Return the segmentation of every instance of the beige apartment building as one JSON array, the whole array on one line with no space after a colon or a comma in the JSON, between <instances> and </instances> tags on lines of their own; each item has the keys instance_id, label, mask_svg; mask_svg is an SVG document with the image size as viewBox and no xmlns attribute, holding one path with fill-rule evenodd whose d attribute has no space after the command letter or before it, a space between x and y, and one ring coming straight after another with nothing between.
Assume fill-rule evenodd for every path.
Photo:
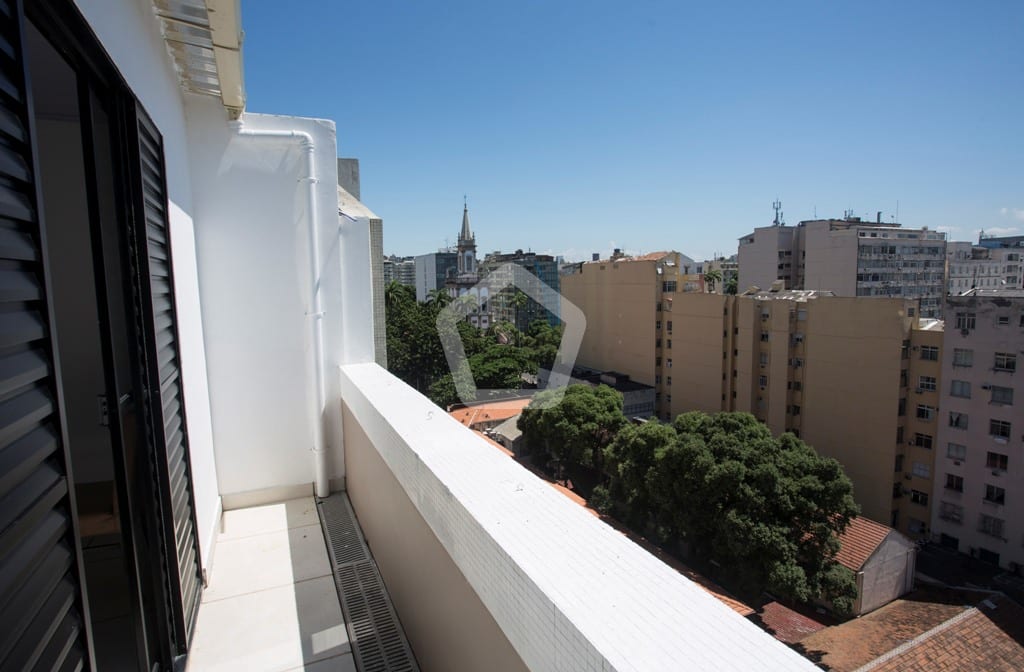
<instances>
[{"instance_id":1,"label":"beige apartment building","mask_svg":"<svg viewBox=\"0 0 1024 672\"><path fill-rule=\"evenodd\" d=\"M701 275L695 273L692 260L678 252L656 252L637 257L617 256L607 260L597 260L580 264L578 272L561 276L561 295L582 310L587 317L587 328L576 363L587 368L626 374L632 381L655 387L657 417L668 417L678 403L673 404L672 383L675 330L673 319L667 311L680 296L701 296L704 289Z\"/></svg>"},{"instance_id":2,"label":"beige apartment building","mask_svg":"<svg viewBox=\"0 0 1024 672\"><path fill-rule=\"evenodd\" d=\"M946 310L948 318L942 356L941 410L936 459L937 504L933 508L932 535L940 544L1019 573L1024 565L1024 465L1024 413L1014 391L1020 387L1020 367L1024 354L1024 290L994 290L976 289L959 296L947 297Z\"/></svg>"},{"instance_id":3,"label":"beige apartment building","mask_svg":"<svg viewBox=\"0 0 1024 672\"><path fill-rule=\"evenodd\" d=\"M782 280L786 288L830 291L841 297L887 297L919 300L922 317L941 317L942 298L946 292L945 278L946 234L926 229L904 229L899 224L863 221L860 217L802 221L795 228L784 225L761 227L740 239L738 252L740 292L755 286L765 290L778 280Z\"/></svg>"},{"instance_id":4,"label":"beige apartment building","mask_svg":"<svg viewBox=\"0 0 1024 672\"><path fill-rule=\"evenodd\" d=\"M821 452L839 460L855 485L855 495L864 516L890 525L915 538L926 534L930 514L940 372L941 321L918 318L916 300L842 297L811 290L771 290L738 296L697 293L661 294L661 311L650 305L657 293L616 285L599 271L593 275L604 283L563 282L563 292L587 314L588 325L580 355L582 365L620 369L629 363L657 378L659 394L658 416L664 421L689 410L750 412L776 432L792 431ZM659 324L663 335L660 349L656 345Z\"/></svg>"}]
</instances>

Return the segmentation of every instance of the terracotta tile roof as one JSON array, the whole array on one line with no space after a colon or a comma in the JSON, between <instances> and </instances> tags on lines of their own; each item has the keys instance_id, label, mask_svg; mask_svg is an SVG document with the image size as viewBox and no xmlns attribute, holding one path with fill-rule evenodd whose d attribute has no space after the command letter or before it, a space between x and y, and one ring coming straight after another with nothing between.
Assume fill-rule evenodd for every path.
<instances>
[{"instance_id":1,"label":"terracotta tile roof","mask_svg":"<svg viewBox=\"0 0 1024 672\"><path fill-rule=\"evenodd\" d=\"M757 617L761 625L766 629L777 639L788 644L793 644L826 627L826 624L815 620L777 602L771 602L763 606Z\"/></svg>"},{"instance_id":2,"label":"terracotta tile roof","mask_svg":"<svg viewBox=\"0 0 1024 672\"><path fill-rule=\"evenodd\" d=\"M994 596L983 601L976 607L950 619L929 631L860 668L857 672L928 672L939 670L943 672L983 670L987 671L1010 672L1024 670L1024 609L1005 596Z\"/></svg>"},{"instance_id":3,"label":"terracotta tile roof","mask_svg":"<svg viewBox=\"0 0 1024 672\"><path fill-rule=\"evenodd\" d=\"M495 423L506 420L520 414L525 407L533 400L529 398L523 398L475 405L450 411L449 415L470 428L479 423Z\"/></svg>"},{"instance_id":4,"label":"terracotta tile roof","mask_svg":"<svg viewBox=\"0 0 1024 672\"><path fill-rule=\"evenodd\" d=\"M914 591L866 615L814 633L799 642L802 651L822 666L837 672L851 672L944 623L967 610L983 597L977 594L928 585L919 585Z\"/></svg>"},{"instance_id":5,"label":"terracotta tile roof","mask_svg":"<svg viewBox=\"0 0 1024 672\"><path fill-rule=\"evenodd\" d=\"M836 556L836 560L845 567L855 572L860 571L870 557L884 541L892 528L863 517L854 517L850 522L846 529L839 537L841 547Z\"/></svg>"}]
</instances>

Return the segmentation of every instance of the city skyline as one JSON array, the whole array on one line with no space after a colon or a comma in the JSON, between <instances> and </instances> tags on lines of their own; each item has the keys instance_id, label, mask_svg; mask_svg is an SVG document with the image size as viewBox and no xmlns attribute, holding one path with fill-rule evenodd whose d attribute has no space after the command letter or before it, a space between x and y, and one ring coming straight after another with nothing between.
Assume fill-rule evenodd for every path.
<instances>
[{"instance_id":1,"label":"city skyline","mask_svg":"<svg viewBox=\"0 0 1024 672\"><path fill-rule=\"evenodd\" d=\"M965 9L956 3L862 4L838 7L806 2L772 6L682 8L670 3L651 3L625 11L608 4L488 6L455 2L442 7L359 2L317 7L317 24L254 3L245 5L248 108L256 112L293 111L339 121L339 153L362 161L364 198L385 220L385 250L404 255L428 252L455 240L464 193L481 231L481 250L524 248L579 259L617 247L639 252L677 248L696 258L734 252L738 238L772 221L771 201L781 198L787 221L854 214L889 221L898 208L903 225L947 231L952 241L976 239L978 229L1004 236L1024 231L1024 167L1021 163L1024 93L1015 85L1024 66L1024 49L1014 32L1024 19L1024 5L1007 2ZM360 40L337 40L347 28L359 31Z\"/></svg>"}]
</instances>

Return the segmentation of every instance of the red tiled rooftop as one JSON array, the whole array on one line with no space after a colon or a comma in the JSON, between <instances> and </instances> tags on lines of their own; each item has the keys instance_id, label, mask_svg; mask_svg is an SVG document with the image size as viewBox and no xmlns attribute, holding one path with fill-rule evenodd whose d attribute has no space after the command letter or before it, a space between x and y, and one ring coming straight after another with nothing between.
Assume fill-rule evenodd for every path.
<instances>
[{"instance_id":1,"label":"red tiled rooftop","mask_svg":"<svg viewBox=\"0 0 1024 672\"><path fill-rule=\"evenodd\" d=\"M982 601L977 607L946 621L903 646L899 647L859 669L864 672L908 672L957 671L1016 672L1024 669L1024 609L1005 596L996 596Z\"/></svg>"},{"instance_id":2,"label":"red tiled rooftop","mask_svg":"<svg viewBox=\"0 0 1024 672\"><path fill-rule=\"evenodd\" d=\"M816 632L802 639L798 644L804 653L834 672L852 672L899 646L916 638L963 612L980 599L977 594L928 586L918 586L913 592L864 616Z\"/></svg>"},{"instance_id":3,"label":"red tiled rooftop","mask_svg":"<svg viewBox=\"0 0 1024 672\"><path fill-rule=\"evenodd\" d=\"M793 644L826 627L824 623L815 620L777 602L771 602L764 605L757 616L763 626L777 639L788 644Z\"/></svg>"},{"instance_id":4,"label":"red tiled rooftop","mask_svg":"<svg viewBox=\"0 0 1024 672\"><path fill-rule=\"evenodd\" d=\"M860 571L871 556L886 538L892 528L863 517L853 517L845 530L839 537L841 547L836 556L836 561L845 567L855 572Z\"/></svg>"},{"instance_id":5,"label":"red tiled rooftop","mask_svg":"<svg viewBox=\"0 0 1024 672\"><path fill-rule=\"evenodd\" d=\"M525 407L531 402L531 398L516 399L482 404L451 410L449 414L461 423L471 428L478 423L494 423L505 420L520 414Z\"/></svg>"}]
</instances>

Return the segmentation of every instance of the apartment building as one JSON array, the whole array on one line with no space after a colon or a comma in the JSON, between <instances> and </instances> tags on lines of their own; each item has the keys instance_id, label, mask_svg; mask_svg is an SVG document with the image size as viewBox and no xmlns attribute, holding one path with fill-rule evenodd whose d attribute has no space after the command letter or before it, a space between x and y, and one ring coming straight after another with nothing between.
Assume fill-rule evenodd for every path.
<instances>
[{"instance_id":1,"label":"apartment building","mask_svg":"<svg viewBox=\"0 0 1024 672\"><path fill-rule=\"evenodd\" d=\"M416 285L416 263L414 257L401 257L392 255L385 258L383 262L383 276L386 285L395 280L400 284L412 287Z\"/></svg>"},{"instance_id":2,"label":"apartment building","mask_svg":"<svg viewBox=\"0 0 1024 672\"><path fill-rule=\"evenodd\" d=\"M417 300L421 302L426 301L432 291L445 289L447 278L456 276L458 265L458 255L455 250L447 249L441 249L436 252L415 256L415 283Z\"/></svg>"},{"instance_id":3,"label":"apartment building","mask_svg":"<svg viewBox=\"0 0 1024 672\"><path fill-rule=\"evenodd\" d=\"M917 302L912 299L839 297L823 291L775 289L734 296L701 293L661 293L659 305L647 306L659 299L644 261L614 267L584 264L584 275L565 278L564 292L587 316L588 326L579 360L584 365L624 370L642 383L641 374L653 378L657 393L657 416L664 421L689 410L750 412L778 433L792 431L824 454L839 460L852 480L863 515L917 538L926 533L932 504L933 446L937 431L940 376L937 347L941 344L941 322L917 317Z\"/></svg>"},{"instance_id":4,"label":"apartment building","mask_svg":"<svg viewBox=\"0 0 1024 672\"><path fill-rule=\"evenodd\" d=\"M514 264L523 268L538 280L532 293L543 298L539 302L522 293L525 288L519 287L519 294L512 288L492 294L488 303L493 322L504 322L513 323L519 331L525 332L535 320L543 320L552 326L557 326L561 323L560 312L551 312L544 306L559 306L560 275L558 262L553 256L524 251L520 249L512 253L503 254L497 251L486 255L484 260L479 265L481 278L499 279L494 274L499 273L501 268L508 264Z\"/></svg>"},{"instance_id":5,"label":"apartment building","mask_svg":"<svg viewBox=\"0 0 1024 672\"><path fill-rule=\"evenodd\" d=\"M953 295L960 294L974 288L984 289L1021 288L1024 281L1024 275L1021 256L1024 251L1021 247L998 244L1004 239L981 239L977 245L967 241L948 242L947 247L947 271L948 281L947 292Z\"/></svg>"},{"instance_id":6,"label":"apartment building","mask_svg":"<svg viewBox=\"0 0 1024 672\"><path fill-rule=\"evenodd\" d=\"M657 417L669 417L680 402L673 400L673 359L681 350L673 345L677 334L669 308L680 295L702 292L692 260L677 252L655 252L640 256L614 256L610 259L581 263L579 272L561 277L562 297L581 309L587 318L587 326L577 359L578 364L587 368L624 373L632 380L655 388Z\"/></svg>"},{"instance_id":7,"label":"apartment building","mask_svg":"<svg viewBox=\"0 0 1024 672\"><path fill-rule=\"evenodd\" d=\"M1019 572L1024 565L1024 521L1019 514L1024 504L1024 413L1015 390L1020 388L1020 368L1024 353L1024 289L991 290L978 288L946 299L947 324L942 355L941 415L936 450L937 503L933 510L932 535L936 541L986 562Z\"/></svg>"},{"instance_id":8,"label":"apartment building","mask_svg":"<svg viewBox=\"0 0 1024 672\"><path fill-rule=\"evenodd\" d=\"M885 224L877 222L865 222L858 217L802 221L796 227L778 226L761 227L740 239L738 255L739 265L739 291L744 291L752 286L766 288L781 279L787 288L831 291L840 297L899 297L919 300L922 317L941 317L941 300L946 291L945 272L946 239L944 233L922 229L904 229L898 224Z\"/></svg>"},{"instance_id":9,"label":"apartment building","mask_svg":"<svg viewBox=\"0 0 1024 672\"><path fill-rule=\"evenodd\" d=\"M813 665L496 450L374 362L372 218L353 203L339 207L336 127L328 120L258 114L245 110L241 15L237 1L40 0L1 3L0 254L0 503L0 670L354 669L357 664L444 670L542 670L556 660L604 670L676 670L682 659L704 668L812 670Z\"/></svg>"}]
</instances>

